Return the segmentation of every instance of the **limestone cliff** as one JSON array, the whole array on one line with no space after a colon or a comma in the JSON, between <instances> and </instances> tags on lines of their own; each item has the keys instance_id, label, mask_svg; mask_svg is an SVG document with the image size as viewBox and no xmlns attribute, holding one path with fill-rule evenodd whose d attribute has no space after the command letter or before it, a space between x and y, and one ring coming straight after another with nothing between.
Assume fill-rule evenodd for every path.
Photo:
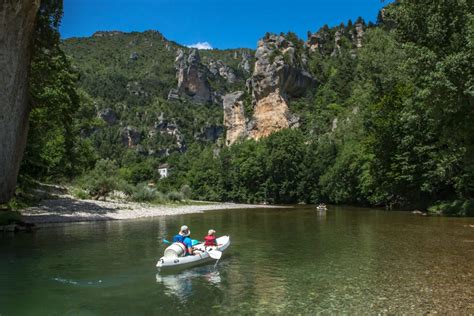
<instances>
[{"instance_id":1,"label":"limestone cliff","mask_svg":"<svg viewBox=\"0 0 474 316\"><path fill-rule=\"evenodd\" d=\"M289 110L288 104L292 98L301 97L314 83L314 79L308 71L306 66L307 60L300 43L295 43L281 35L268 35L259 42L255 56L256 60L253 73L248 82L248 87L252 92L253 115L249 118L244 130L242 126L245 119L242 106L236 106L234 102L229 102L224 108L224 124L228 130L226 144L230 145L235 142L238 138L247 137L254 139L265 137L276 131L298 125L298 119ZM228 100L233 100L234 95L227 95ZM234 105L229 108L229 104Z\"/></svg>"},{"instance_id":2,"label":"limestone cliff","mask_svg":"<svg viewBox=\"0 0 474 316\"><path fill-rule=\"evenodd\" d=\"M23 154L28 128L29 101L28 90L28 76L32 47L32 41L35 28L37 12L40 4L40 0L2 0L0 7L0 112L0 203L5 203L12 197L15 189L19 167Z\"/></svg>"},{"instance_id":3,"label":"limestone cliff","mask_svg":"<svg viewBox=\"0 0 474 316\"><path fill-rule=\"evenodd\" d=\"M315 33L308 32L308 38L305 44L311 53L318 52L324 55L336 56L340 53L343 37L351 45L350 49L354 50L354 51L362 47L364 34L367 27L363 19L360 18L353 24L349 21L347 25L343 23L337 27L330 29L329 27L325 26L321 28Z\"/></svg>"},{"instance_id":4,"label":"limestone cliff","mask_svg":"<svg viewBox=\"0 0 474 316\"><path fill-rule=\"evenodd\" d=\"M226 145L230 145L234 143L239 139L247 137L246 120L243 102L242 98L244 94L241 90L236 92L225 95L223 99L224 117L224 125L227 131L226 134Z\"/></svg>"},{"instance_id":5,"label":"limestone cliff","mask_svg":"<svg viewBox=\"0 0 474 316\"><path fill-rule=\"evenodd\" d=\"M197 49L192 49L188 55L181 49L180 49L175 61L177 70L178 84L177 90L171 90L168 98L171 99L181 97L187 97L197 103L212 103L212 94L207 75L207 68L201 64L201 61L199 53Z\"/></svg>"}]
</instances>

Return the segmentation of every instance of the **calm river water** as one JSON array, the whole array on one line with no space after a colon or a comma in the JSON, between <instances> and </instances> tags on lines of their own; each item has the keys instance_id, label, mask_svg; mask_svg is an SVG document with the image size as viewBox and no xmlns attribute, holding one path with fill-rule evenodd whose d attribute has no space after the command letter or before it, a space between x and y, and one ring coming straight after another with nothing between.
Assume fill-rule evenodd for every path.
<instances>
[{"instance_id":1,"label":"calm river water","mask_svg":"<svg viewBox=\"0 0 474 316\"><path fill-rule=\"evenodd\" d=\"M0 235L0 315L85 315L106 314L139 315L214 314L313 314L318 312L401 313L474 313L474 226L474 219L415 216L409 213L352 208L332 208L325 215L317 214L315 208L255 209L209 212L198 214L129 221L57 225L42 228L34 234ZM166 247L159 240L172 237L182 223L190 226L193 238L202 238L210 227L231 236L231 247L215 268L212 264L189 269L173 274L159 274L154 265Z\"/></svg>"}]
</instances>

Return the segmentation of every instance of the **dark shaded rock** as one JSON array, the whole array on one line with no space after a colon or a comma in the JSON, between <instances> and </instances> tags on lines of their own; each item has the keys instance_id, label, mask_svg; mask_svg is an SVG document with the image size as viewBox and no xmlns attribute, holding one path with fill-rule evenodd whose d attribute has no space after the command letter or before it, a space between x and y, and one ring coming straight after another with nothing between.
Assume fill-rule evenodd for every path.
<instances>
[{"instance_id":1,"label":"dark shaded rock","mask_svg":"<svg viewBox=\"0 0 474 316\"><path fill-rule=\"evenodd\" d=\"M117 115L112 109L108 108L107 108L100 111L99 110L98 117L103 120L109 125L113 125L117 123L118 119Z\"/></svg>"},{"instance_id":2,"label":"dark shaded rock","mask_svg":"<svg viewBox=\"0 0 474 316\"><path fill-rule=\"evenodd\" d=\"M141 139L141 133L136 129L132 127L128 126L123 129L122 134L122 143L129 148L132 148L139 144L139 143Z\"/></svg>"},{"instance_id":3,"label":"dark shaded rock","mask_svg":"<svg viewBox=\"0 0 474 316\"><path fill-rule=\"evenodd\" d=\"M212 125L213 126L209 126L202 128L197 138L200 139L207 141L214 142L218 139L223 135L224 129L222 126L218 126Z\"/></svg>"},{"instance_id":4,"label":"dark shaded rock","mask_svg":"<svg viewBox=\"0 0 474 316\"><path fill-rule=\"evenodd\" d=\"M138 59L139 56L137 52L133 52L131 53L129 58L132 60L134 60L134 61Z\"/></svg>"},{"instance_id":5,"label":"dark shaded rock","mask_svg":"<svg viewBox=\"0 0 474 316\"><path fill-rule=\"evenodd\" d=\"M0 9L0 116L0 203L7 203L13 195L16 185L19 166L23 156L28 128L28 118L30 110L28 88L28 74L31 57L37 12L40 4L39 0L7 0L1 2Z\"/></svg>"}]
</instances>

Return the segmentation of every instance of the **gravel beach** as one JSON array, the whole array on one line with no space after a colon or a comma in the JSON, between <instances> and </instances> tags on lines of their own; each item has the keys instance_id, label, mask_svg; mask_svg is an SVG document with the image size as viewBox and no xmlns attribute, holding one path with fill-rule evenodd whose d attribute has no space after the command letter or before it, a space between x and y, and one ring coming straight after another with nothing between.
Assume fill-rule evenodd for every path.
<instances>
[{"instance_id":1,"label":"gravel beach","mask_svg":"<svg viewBox=\"0 0 474 316\"><path fill-rule=\"evenodd\" d=\"M71 197L63 197L56 199L44 200L37 206L27 208L20 210L25 222L37 224L44 223L77 222L134 219L148 217L176 215L195 213L201 213L208 210L215 210L253 208L270 208L276 206L260 205L225 203L216 203L189 205L158 205L121 201L113 201L81 200Z\"/></svg>"}]
</instances>

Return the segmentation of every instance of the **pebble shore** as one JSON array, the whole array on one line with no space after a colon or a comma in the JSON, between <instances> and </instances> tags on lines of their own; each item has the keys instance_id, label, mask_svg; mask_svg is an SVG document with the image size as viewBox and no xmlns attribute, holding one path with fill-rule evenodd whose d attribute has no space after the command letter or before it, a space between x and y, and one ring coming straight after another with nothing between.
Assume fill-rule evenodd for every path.
<instances>
[{"instance_id":1,"label":"pebble shore","mask_svg":"<svg viewBox=\"0 0 474 316\"><path fill-rule=\"evenodd\" d=\"M228 203L216 203L189 205L181 205L177 204L165 205L159 205L121 201L111 201L81 200L70 197L63 197L56 199L44 200L37 206L22 209L21 212L25 222L37 224L46 223L76 222L135 219L140 218L162 216L178 215L194 213L201 213L205 211L212 210L255 208L270 208L276 206Z\"/></svg>"}]
</instances>

